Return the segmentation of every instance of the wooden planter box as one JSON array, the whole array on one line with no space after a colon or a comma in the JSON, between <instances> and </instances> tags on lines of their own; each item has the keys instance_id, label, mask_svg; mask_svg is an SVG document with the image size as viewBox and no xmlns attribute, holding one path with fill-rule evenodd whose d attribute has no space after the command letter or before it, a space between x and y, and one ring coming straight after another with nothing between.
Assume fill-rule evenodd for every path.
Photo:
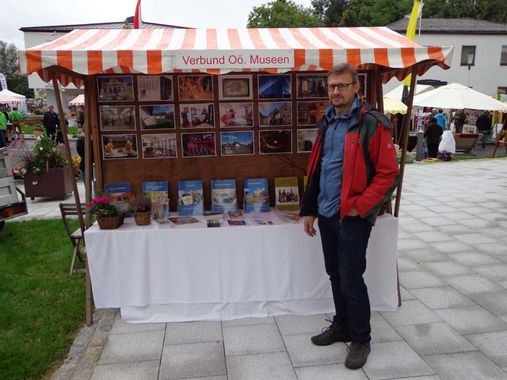
<instances>
[{"instance_id":1,"label":"wooden planter box","mask_svg":"<svg viewBox=\"0 0 507 380\"><path fill-rule=\"evenodd\" d=\"M31 173L25 175L24 179L25 191L26 196L32 199L39 197L59 198L63 199L66 198L68 194L72 192L72 185L73 175L72 168L67 167L65 168L50 168L43 172L36 184L33 183L35 179Z\"/></svg>"}]
</instances>

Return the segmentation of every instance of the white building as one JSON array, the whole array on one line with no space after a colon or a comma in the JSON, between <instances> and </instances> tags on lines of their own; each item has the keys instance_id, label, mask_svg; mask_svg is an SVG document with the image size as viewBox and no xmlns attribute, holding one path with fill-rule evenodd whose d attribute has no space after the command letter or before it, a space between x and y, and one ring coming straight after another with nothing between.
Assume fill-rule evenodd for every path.
<instances>
[{"instance_id":1,"label":"white building","mask_svg":"<svg viewBox=\"0 0 507 380\"><path fill-rule=\"evenodd\" d=\"M430 79L444 81L450 83L456 82L473 88L478 91L491 96L502 93L507 99L507 24L497 23L472 19L421 19L421 30L417 32L415 41L420 45L455 46L450 69L444 70L436 66L430 69L425 75L416 77L419 80L426 80ZM408 19L402 19L386 26L391 29L405 35ZM384 87L384 94L401 84L395 79L387 83Z\"/></svg>"}]
</instances>

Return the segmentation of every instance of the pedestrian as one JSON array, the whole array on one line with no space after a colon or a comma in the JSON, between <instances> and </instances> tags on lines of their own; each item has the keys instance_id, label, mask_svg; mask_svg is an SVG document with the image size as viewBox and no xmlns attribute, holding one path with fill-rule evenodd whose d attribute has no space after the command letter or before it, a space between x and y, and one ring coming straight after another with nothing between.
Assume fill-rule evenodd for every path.
<instances>
[{"instance_id":1,"label":"pedestrian","mask_svg":"<svg viewBox=\"0 0 507 380\"><path fill-rule=\"evenodd\" d=\"M490 135L492 128L492 123L490 115L488 111L484 111L478 118L476 122L476 126L478 130L481 135L481 140L482 148L485 149L487 136L488 137Z\"/></svg>"},{"instance_id":2,"label":"pedestrian","mask_svg":"<svg viewBox=\"0 0 507 380\"><path fill-rule=\"evenodd\" d=\"M436 158L438 154L438 149L440 141L443 131L441 127L437 122L436 117L431 117L428 125L424 133L424 137L426 138L427 149L429 158Z\"/></svg>"},{"instance_id":3,"label":"pedestrian","mask_svg":"<svg viewBox=\"0 0 507 380\"><path fill-rule=\"evenodd\" d=\"M82 108L80 108L77 115L77 119L78 131L81 132L83 128L84 124L84 112Z\"/></svg>"},{"instance_id":4,"label":"pedestrian","mask_svg":"<svg viewBox=\"0 0 507 380\"><path fill-rule=\"evenodd\" d=\"M436 123L440 126L442 130L445 130L447 126L447 118L442 109L439 109L437 114L434 115L435 120L436 118Z\"/></svg>"},{"instance_id":5,"label":"pedestrian","mask_svg":"<svg viewBox=\"0 0 507 380\"><path fill-rule=\"evenodd\" d=\"M4 112L6 108L2 105L0 109L0 148L2 148L6 147L6 143L5 136L7 132L7 119Z\"/></svg>"},{"instance_id":6,"label":"pedestrian","mask_svg":"<svg viewBox=\"0 0 507 380\"><path fill-rule=\"evenodd\" d=\"M12 133L17 135L17 139L23 141L24 141L24 137L21 126L21 122L23 119L23 115L22 113L18 111L17 107L13 107L12 111L9 114L9 119L12 124Z\"/></svg>"},{"instance_id":7,"label":"pedestrian","mask_svg":"<svg viewBox=\"0 0 507 380\"><path fill-rule=\"evenodd\" d=\"M43 121L43 125L46 130L46 132L48 136L51 140L56 141L57 135L57 128L59 125L59 119L58 114L54 111L54 107L50 104L47 111L44 115Z\"/></svg>"},{"instance_id":8,"label":"pedestrian","mask_svg":"<svg viewBox=\"0 0 507 380\"><path fill-rule=\"evenodd\" d=\"M86 168L85 163L85 140L84 133L81 133L76 142L76 150L81 159L80 162L80 171L83 183L85 181ZM91 165L93 168L93 143L90 138L90 152L91 156L90 157ZM91 182L92 184L93 182L93 171L92 169Z\"/></svg>"},{"instance_id":9,"label":"pedestrian","mask_svg":"<svg viewBox=\"0 0 507 380\"><path fill-rule=\"evenodd\" d=\"M363 101L358 92L360 88L357 71L350 65L344 63L333 67L327 76L328 94L331 103L320 123L317 136L309 158L308 175L308 184L303 200L300 215L304 217L304 232L310 236L316 236L314 223L317 216L326 271L330 278L335 310L332 324L321 333L311 338L312 344L324 346L337 342L351 342L345 364L348 369L359 369L366 363L370 350L371 331L370 322L370 305L367 289L363 277L366 267L366 251L371 230L379 211L397 185L399 172L394 144L391 136L392 126L385 115L373 109Z\"/></svg>"},{"instance_id":10,"label":"pedestrian","mask_svg":"<svg viewBox=\"0 0 507 380\"><path fill-rule=\"evenodd\" d=\"M467 122L467 116L464 110L457 110L451 120L452 123L454 121L455 130L455 134L461 134L463 129L464 124Z\"/></svg>"}]
</instances>

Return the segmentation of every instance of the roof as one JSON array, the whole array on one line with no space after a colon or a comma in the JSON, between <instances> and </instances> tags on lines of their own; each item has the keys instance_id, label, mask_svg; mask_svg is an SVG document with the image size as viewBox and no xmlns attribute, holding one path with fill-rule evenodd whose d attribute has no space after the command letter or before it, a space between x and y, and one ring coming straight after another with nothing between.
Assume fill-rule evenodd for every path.
<instances>
[{"instance_id":1,"label":"roof","mask_svg":"<svg viewBox=\"0 0 507 380\"><path fill-rule=\"evenodd\" d=\"M67 33L77 29L123 29L126 21L132 29L134 17L132 16L123 21L99 23L79 24L62 25L42 26L21 27L19 31L26 32L35 32L50 33L54 32L59 33ZM147 22L143 21L143 29L153 29L176 28L181 28L185 29L188 27Z\"/></svg>"},{"instance_id":2,"label":"roof","mask_svg":"<svg viewBox=\"0 0 507 380\"><path fill-rule=\"evenodd\" d=\"M507 24L474 19L462 18L423 18L421 21L421 33L424 34L507 34ZM391 29L400 33L405 34L409 19L406 18L387 25Z\"/></svg>"},{"instance_id":3,"label":"roof","mask_svg":"<svg viewBox=\"0 0 507 380\"><path fill-rule=\"evenodd\" d=\"M384 82L395 76L402 80L415 66L417 74L421 75L434 65L448 69L453 48L433 46L424 47L385 27L358 27L350 28L192 29L77 29L53 41L19 51L20 69L23 74L38 72L44 80L49 80L48 68L57 68L61 82L66 85L70 81L82 85L78 77L106 73L133 73L156 74L174 72L204 72L220 74L236 71L257 71L278 72L328 70L335 64L347 62L361 70L378 69ZM71 74L73 78L65 78L64 72Z\"/></svg>"}]
</instances>

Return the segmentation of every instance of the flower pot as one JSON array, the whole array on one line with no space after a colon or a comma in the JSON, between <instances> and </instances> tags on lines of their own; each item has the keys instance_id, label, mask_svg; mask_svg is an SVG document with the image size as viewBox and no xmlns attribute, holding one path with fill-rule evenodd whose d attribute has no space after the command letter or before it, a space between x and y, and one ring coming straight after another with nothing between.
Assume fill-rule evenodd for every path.
<instances>
[{"instance_id":1,"label":"flower pot","mask_svg":"<svg viewBox=\"0 0 507 380\"><path fill-rule=\"evenodd\" d=\"M149 212L134 212L133 214L136 224L141 226L145 225L149 225L151 220L151 211L147 211Z\"/></svg>"},{"instance_id":2,"label":"flower pot","mask_svg":"<svg viewBox=\"0 0 507 380\"><path fill-rule=\"evenodd\" d=\"M124 216L122 215L118 215L114 216L103 216L98 218L97 221L100 229L115 229L122 225L123 223Z\"/></svg>"},{"instance_id":3,"label":"flower pot","mask_svg":"<svg viewBox=\"0 0 507 380\"><path fill-rule=\"evenodd\" d=\"M31 173L27 173L24 178L25 192L27 197L33 198L38 197L58 198L62 199L66 198L69 193L72 193L72 187L73 175L72 170L69 166L64 168L52 168L44 170L38 179Z\"/></svg>"}]
</instances>

